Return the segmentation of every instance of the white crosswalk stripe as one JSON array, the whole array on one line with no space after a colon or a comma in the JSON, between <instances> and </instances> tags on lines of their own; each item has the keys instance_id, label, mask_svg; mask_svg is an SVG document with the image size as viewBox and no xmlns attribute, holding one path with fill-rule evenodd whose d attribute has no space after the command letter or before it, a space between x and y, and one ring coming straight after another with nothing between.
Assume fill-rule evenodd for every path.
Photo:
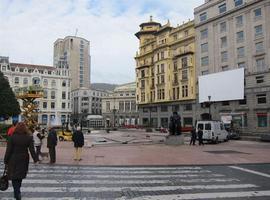
<instances>
[{"instance_id":1,"label":"white crosswalk stripe","mask_svg":"<svg viewBox=\"0 0 270 200\"><path fill-rule=\"evenodd\" d=\"M127 199L142 200L168 200L173 199L177 200L190 199L214 199L221 198L225 199L236 198L263 197L270 197L270 190L260 190L260 186L255 184L245 182L233 177L228 177L224 174L209 170L207 167L102 167L80 166L65 166L57 165L53 166L45 165L30 165L29 173L23 181L22 190L23 199L34 200L51 200L60 199L65 200L86 199L112 199L123 200ZM6 192L0 192L0 200L12 199L13 193L11 185ZM4 168L1 165L0 172Z\"/></svg>"}]
</instances>

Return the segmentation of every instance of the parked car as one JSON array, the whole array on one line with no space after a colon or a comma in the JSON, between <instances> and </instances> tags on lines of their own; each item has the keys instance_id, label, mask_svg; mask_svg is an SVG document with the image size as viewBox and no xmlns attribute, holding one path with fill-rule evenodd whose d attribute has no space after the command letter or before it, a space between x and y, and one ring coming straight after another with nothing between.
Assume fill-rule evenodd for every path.
<instances>
[{"instance_id":1,"label":"parked car","mask_svg":"<svg viewBox=\"0 0 270 200\"><path fill-rule=\"evenodd\" d=\"M197 121L196 127L196 131L198 131L199 127L203 132L203 140L206 141L216 143L224 141L228 141L229 138L228 133L225 129L223 123L220 121Z\"/></svg>"}]
</instances>

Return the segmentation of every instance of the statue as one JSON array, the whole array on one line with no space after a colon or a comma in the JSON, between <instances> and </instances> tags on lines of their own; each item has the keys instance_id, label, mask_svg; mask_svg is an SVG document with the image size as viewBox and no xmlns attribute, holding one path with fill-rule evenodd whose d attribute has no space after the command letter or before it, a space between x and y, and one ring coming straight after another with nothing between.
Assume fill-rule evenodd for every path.
<instances>
[{"instance_id":1,"label":"statue","mask_svg":"<svg viewBox=\"0 0 270 200\"><path fill-rule=\"evenodd\" d=\"M181 135L181 118L178 114L177 112L173 112L173 114L170 118L169 131L171 136L172 135Z\"/></svg>"}]
</instances>

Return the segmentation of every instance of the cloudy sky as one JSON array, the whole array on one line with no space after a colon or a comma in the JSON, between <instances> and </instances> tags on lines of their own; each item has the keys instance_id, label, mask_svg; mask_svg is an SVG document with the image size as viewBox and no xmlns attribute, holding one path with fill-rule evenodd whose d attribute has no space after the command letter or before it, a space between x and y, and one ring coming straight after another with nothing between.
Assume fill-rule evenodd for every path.
<instances>
[{"instance_id":1,"label":"cloudy sky","mask_svg":"<svg viewBox=\"0 0 270 200\"><path fill-rule=\"evenodd\" d=\"M93 82L121 83L130 82L135 80L135 62L134 57L138 48L138 40L134 35L139 29L139 24L148 21L151 14L154 20L164 24L169 19L173 26L193 18L193 9L204 2L204 0L0 0L0 55L5 56L9 56L11 62L29 63L34 64L52 65L53 49L53 43L58 38L63 38L69 35L75 35L76 29L78 29L77 35L90 41L90 52L92 60L92 73L91 78Z\"/></svg>"}]
</instances>

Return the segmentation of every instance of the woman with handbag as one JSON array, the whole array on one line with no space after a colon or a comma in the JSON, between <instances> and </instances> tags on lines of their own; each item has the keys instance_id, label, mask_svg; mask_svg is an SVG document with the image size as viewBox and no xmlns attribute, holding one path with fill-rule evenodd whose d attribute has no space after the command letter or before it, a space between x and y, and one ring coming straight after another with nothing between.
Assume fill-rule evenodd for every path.
<instances>
[{"instance_id":1,"label":"woman with handbag","mask_svg":"<svg viewBox=\"0 0 270 200\"><path fill-rule=\"evenodd\" d=\"M26 178L27 173L28 171L29 161L29 157L28 148L35 163L36 163L38 159L35 153L33 142L33 137L31 136L29 131L26 126L23 122L19 122L21 123L18 123L15 129L14 133L10 138L8 142L4 159L4 163L7 165L8 169L8 176L9 180L12 180L12 184L14 191L14 198L17 200L21 200L21 192L20 190L22 182L22 179Z\"/></svg>"}]
</instances>

